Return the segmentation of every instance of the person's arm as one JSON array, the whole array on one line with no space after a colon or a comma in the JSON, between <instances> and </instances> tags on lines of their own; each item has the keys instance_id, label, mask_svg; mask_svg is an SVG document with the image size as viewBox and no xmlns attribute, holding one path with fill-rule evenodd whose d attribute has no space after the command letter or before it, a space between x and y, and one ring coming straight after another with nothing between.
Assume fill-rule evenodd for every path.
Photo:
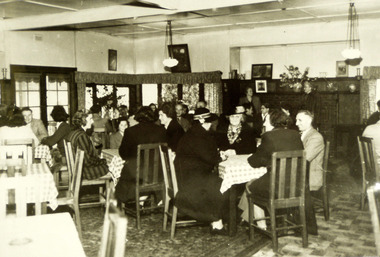
<instances>
[{"instance_id":1,"label":"person's arm","mask_svg":"<svg viewBox=\"0 0 380 257\"><path fill-rule=\"evenodd\" d=\"M41 120L37 120L37 132L38 136L37 136L39 140L41 140L46 137L48 137L48 133L44 125Z\"/></svg>"},{"instance_id":2,"label":"person's arm","mask_svg":"<svg viewBox=\"0 0 380 257\"><path fill-rule=\"evenodd\" d=\"M306 153L306 157L307 161L311 162L313 160L324 150L324 142L322 136L318 135L312 135L307 141L306 143L306 140L304 146Z\"/></svg>"},{"instance_id":3,"label":"person's arm","mask_svg":"<svg viewBox=\"0 0 380 257\"><path fill-rule=\"evenodd\" d=\"M255 168L269 165L271 161L271 153L272 153L271 149L273 149L272 142L266 133L264 133L262 137L262 140L260 145L257 149L256 153L255 153L248 158L248 162L251 166Z\"/></svg>"},{"instance_id":4,"label":"person's arm","mask_svg":"<svg viewBox=\"0 0 380 257\"><path fill-rule=\"evenodd\" d=\"M66 136L70 133L70 128L68 124L66 124L62 123L55 132L52 136L49 136L42 139L41 142L42 144L50 146L50 147L56 144L60 141Z\"/></svg>"}]
</instances>

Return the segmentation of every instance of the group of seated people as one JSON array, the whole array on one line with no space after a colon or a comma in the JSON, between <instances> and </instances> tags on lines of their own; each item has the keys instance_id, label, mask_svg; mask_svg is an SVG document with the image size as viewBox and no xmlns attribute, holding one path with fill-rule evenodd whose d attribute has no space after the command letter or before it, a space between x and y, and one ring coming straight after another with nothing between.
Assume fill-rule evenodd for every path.
<instances>
[{"instance_id":1,"label":"group of seated people","mask_svg":"<svg viewBox=\"0 0 380 257\"><path fill-rule=\"evenodd\" d=\"M57 145L64 157L63 139L71 142L74 152L79 148L85 151L83 175L83 179L95 179L106 175L109 170L105 159L101 159L96 148L95 127L105 126L110 137L110 147L119 149L120 157L126 161L116 188L115 196L123 203L135 198L137 145L148 143L166 143L176 153L175 164L179 189L175 203L183 213L200 221L211 222L211 233L226 234L222 221L227 201L226 194L220 193L221 179L215 171L215 166L232 154L251 154L247 161L252 167L269 166L272 152L279 151L305 149L310 166L310 182L308 186L311 190L318 190L322 185L322 163L324 148L324 140L320 133L312 127L313 115L310 111L298 111L295 124L300 131L289 129L290 116L280 108L272 108L267 104L261 105L261 112L256 110L254 120L248 118L252 113L251 103L238 107L226 115L227 120L212 113L204 106L208 103L201 101L192 115L186 112L183 104L164 103L158 108L150 106L142 106L136 112L123 115L112 120L101 115L101 107L93 106L90 112L78 111L72 116L71 127L67 122L69 116L62 106L55 106L51 114L58 128L52 136L48 136L43 124L37 125L43 127L46 133L42 136L39 128L34 134L33 125L27 125L29 109L20 110L14 107L12 111L0 109L0 137L8 137L14 135L15 127L21 127L32 132L22 134L35 138L36 144ZM252 192L268 197L269 183L269 168L268 173L252 183ZM308 208L310 222L309 233L317 233L314 213L312 208Z\"/></svg>"}]
</instances>

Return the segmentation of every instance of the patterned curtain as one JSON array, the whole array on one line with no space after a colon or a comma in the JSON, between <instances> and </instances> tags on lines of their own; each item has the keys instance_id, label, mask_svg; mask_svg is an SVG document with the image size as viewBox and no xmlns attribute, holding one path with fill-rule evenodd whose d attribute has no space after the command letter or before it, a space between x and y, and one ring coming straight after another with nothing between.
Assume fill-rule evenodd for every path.
<instances>
[{"instance_id":1,"label":"patterned curtain","mask_svg":"<svg viewBox=\"0 0 380 257\"><path fill-rule=\"evenodd\" d=\"M178 99L178 89L177 84L162 84L162 101L165 102L176 102Z\"/></svg>"},{"instance_id":2,"label":"patterned curtain","mask_svg":"<svg viewBox=\"0 0 380 257\"><path fill-rule=\"evenodd\" d=\"M205 95L205 99L208 103L208 107L212 113L221 114L222 112L222 83L205 83L204 87Z\"/></svg>"},{"instance_id":3,"label":"patterned curtain","mask_svg":"<svg viewBox=\"0 0 380 257\"><path fill-rule=\"evenodd\" d=\"M189 110L194 110L196 107L196 105L199 100L199 84L192 84L194 85L185 84L183 87L182 99L184 103L188 106Z\"/></svg>"},{"instance_id":4,"label":"patterned curtain","mask_svg":"<svg viewBox=\"0 0 380 257\"><path fill-rule=\"evenodd\" d=\"M78 110L85 109L85 104L86 88L86 83L77 83L78 102Z\"/></svg>"}]
</instances>

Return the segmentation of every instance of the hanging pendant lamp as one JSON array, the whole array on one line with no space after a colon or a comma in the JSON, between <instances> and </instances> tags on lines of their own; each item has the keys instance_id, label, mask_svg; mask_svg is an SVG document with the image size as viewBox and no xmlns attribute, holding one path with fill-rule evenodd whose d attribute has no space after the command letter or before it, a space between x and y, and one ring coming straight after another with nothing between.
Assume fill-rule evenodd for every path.
<instances>
[{"instance_id":1,"label":"hanging pendant lamp","mask_svg":"<svg viewBox=\"0 0 380 257\"><path fill-rule=\"evenodd\" d=\"M172 38L172 33L171 24L171 20L167 21L166 29L165 46L165 56L167 56L169 57L163 60L163 65L169 68L171 68L177 65L178 64L178 60L172 57L172 55L170 51L168 53L168 47L169 45L173 45Z\"/></svg>"},{"instance_id":2,"label":"hanging pendant lamp","mask_svg":"<svg viewBox=\"0 0 380 257\"><path fill-rule=\"evenodd\" d=\"M355 6L353 2L350 3L350 4L348 16L347 37L347 48L342 51L342 55L345 59L348 64L352 65L356 65L360 63L362 59L361 56L360 45L358 28L359 24L359 19Z\"/></svg>"}]
</instances>

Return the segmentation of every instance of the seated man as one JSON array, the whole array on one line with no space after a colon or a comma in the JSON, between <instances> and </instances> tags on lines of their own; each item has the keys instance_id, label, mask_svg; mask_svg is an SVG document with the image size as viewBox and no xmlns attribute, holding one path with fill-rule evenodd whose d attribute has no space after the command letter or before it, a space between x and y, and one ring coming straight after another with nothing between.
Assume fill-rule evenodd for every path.
<instances>
[{"instance_id":1,"label":"seated man","mask_svg":"<svg viewBox=\"0 0 380 257\"><path fill-rule=\"evenodd\" d=\"M380 166L380 120L374 124L367 126L364 131L363 134L364 137L368 137L373 139L373 143L375 148L377 158L377 162Z\"/></svg>"},{"instance_id":2,"label":"seated man","mask_svg":"<svg viewBox=\"0 0 380 257\"><path fill-rule=\"evenodd\" d=\"M302 110L297 113L296 119L296 124L301 132L302 133L301 137L306 153L306 158L309 163L309 175L310 191L316 191L320 189L323 183L323 168L324 146L324 140L321 134L317 130L313 128L312 124L314 116L312 112L306 110Z\"/></svg>"},{"instance_id":3,"label":"seated man","mask_svg":"<svg viewBox=\"0 0 380 257\"><path fill-rule=\"evenodd\" d=\"M33 116L32 110L28 107L24 107L21 111L22 111L22 115L24 116L25 121L27 124L32 130L35 135L38 139L40 142L43 138L48 137L48 133L42 121L38 119L34 119Z\"/></svg>"}]
</instances>

